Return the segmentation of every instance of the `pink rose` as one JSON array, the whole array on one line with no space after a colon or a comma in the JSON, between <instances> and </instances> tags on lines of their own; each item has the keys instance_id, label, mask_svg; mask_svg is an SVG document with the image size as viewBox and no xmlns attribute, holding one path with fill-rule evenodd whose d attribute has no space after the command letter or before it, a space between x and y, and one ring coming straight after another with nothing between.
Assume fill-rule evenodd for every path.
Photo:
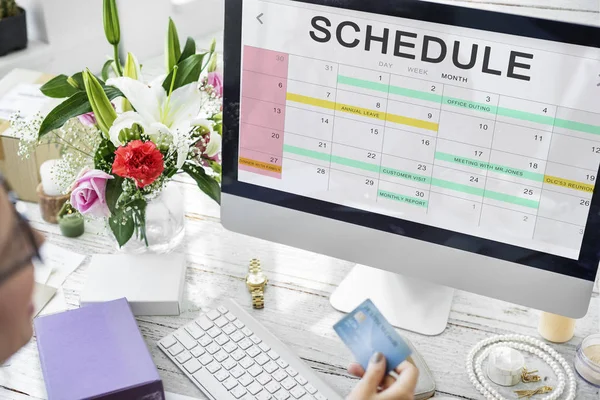
<instances>
[{"instance_id":1,"label":"pink rose","mask_svg":"<svg viewBox=\"0 0 600 400\"><path fill-rule=\"evenodd\" d=\"M220 72L210 72L208 75L208 84L212 86L214 88L214 92L217 97L222 97L223 95L223 78Z\"/></svg>"},{"instance_id":2,"label":"pink rose","mask_svg":"<svg viewBox=\"0 0 600 400\"><path fill-rule=\"evenodd\" d=\"M99 218L110 216L110 211L106 202L106 190L107 180L112 179L114 177L100 170L92 170L88 168L84 168L80 173L73 186L70 200L73 207L81 213L81 214Z\"/></svg>"}]
</instances>

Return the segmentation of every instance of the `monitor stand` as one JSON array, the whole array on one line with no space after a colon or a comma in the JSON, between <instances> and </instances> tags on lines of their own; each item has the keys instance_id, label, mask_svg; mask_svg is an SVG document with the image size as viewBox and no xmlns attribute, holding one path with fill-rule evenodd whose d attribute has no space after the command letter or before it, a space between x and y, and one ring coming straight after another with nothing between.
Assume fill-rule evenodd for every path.
<instances>
[{"instance_id":1,"label":"monitor stand","mask_svg":"<svg viewBox=\"0 0 600 400\"><path fill-rule=\"evenodd\" d=\"M385 271L357 264L330 297L331 305L338 310L344 312L350 312L369 297L393 326L426 335L433 336L441 334L446 328L453 299L454 289L411 278Z\"/></svg>"}]
</instances>

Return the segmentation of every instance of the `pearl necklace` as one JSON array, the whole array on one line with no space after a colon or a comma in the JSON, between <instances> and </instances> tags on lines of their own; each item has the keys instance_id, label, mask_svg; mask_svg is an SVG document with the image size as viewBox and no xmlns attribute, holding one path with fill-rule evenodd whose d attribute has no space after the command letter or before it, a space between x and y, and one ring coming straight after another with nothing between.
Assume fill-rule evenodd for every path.
<instances>
[{"instance_id":1,"label":"pearl necklace","mask_svg":"<svg viewBox=\"0 0 600 400\"><path fill-rule=\"evenodd\" d=\"M568 385L568 392L566 400L574 400L576 395L576 382L574 373L564 358L553 349L542 341L534 338L522 335L499 335L479 342L470 352L467 357L466 364L467 371L470 381L479 392L488 400L507 400L498 393L488 382L482 370L482 363L488 356L493 349L502 346L510 347L514 349L531 353L542 359L552 368L558 379L558 385L550 395L541 398L538 400L555 400L560 397Z\"/></svg>"}]
</instances>

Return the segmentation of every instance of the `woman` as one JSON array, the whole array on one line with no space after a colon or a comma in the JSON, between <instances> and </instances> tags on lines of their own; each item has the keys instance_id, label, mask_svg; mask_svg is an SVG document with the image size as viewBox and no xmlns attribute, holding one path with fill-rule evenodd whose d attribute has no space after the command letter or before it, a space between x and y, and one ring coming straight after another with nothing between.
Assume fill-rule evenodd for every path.
<instances>
[{"instance_id":1,"label":"woman","mask_svg":"<svg viewBox=\"0 0 600 400\"><path fill-rule=\"evenodd\" d=\"M9 192L4 181L0 175L0 362L4 362L13 354L29 341L32 335L32 325L31 321L34 310L32 299L34 284L34 274L32 259L39 256L38 248L43 242L43 237L38 233L33 231L27 222L17 212L9 200Z\"/></svg>"},{"instance_id":2,"label":"woman","mask_svg":"<svg viewBox=\"0 0 600 400\"><path fill-rule=\"evenodd\" d=\"M39 257L39 248L43 241L43 237L32 229L25 219L14 208L9 189L0 175L0 363L5 361L29 341L32 335L32 320L34 309L32 299L34 284L34 273L32 260ZM357 364L350 364L349 373L362 378L348 398L350 400L412 400L419 372L412 364L405 362L395 370L401 375L397 381L390 377L385 377L385 359L381 353L375 353L366 372Z\"/></svg>"}]
</instances>

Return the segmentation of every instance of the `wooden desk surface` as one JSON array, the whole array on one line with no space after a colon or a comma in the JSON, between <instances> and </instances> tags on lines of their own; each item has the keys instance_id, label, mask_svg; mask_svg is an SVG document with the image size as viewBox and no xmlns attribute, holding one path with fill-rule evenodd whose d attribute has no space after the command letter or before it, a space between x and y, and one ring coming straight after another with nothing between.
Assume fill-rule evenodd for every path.
<instances>
[{"instance_id":1,"label":"wooden desk surface","mask_svg":"<svg viewBox=\"0 0 600 400\"><path fill-rule=\"evenodd\" d=\"M350 263L228 232L219 223L219 208L198 191L191 181L182 178L180 184L186 202L186 239L183 247L188 257L188 268L184 312L180 317L144 317L138 319L140 328L151 350L167 390L204 399L202 394L155 346L156 341L196 317L199 312L219 304L220 299L230 296L244 307L250 310L250 301L244 282L247 260L256 257L260 258L270 279L266 309L252 314L320 374L342 394L347 394L357 382L346 373L346 366L353 358L332 330L332 325L343 315L330 307L328 297L352 267ZM461 399L477 399L482 398L470 384L463 366L465 357L470 348L480 340L496 334L517 333L535 336L539 312L523 307L464 292L458 290L454 300L448 328L442 336L431 338L408 332L404 333L422 353L436 380L438 394ZM462 1L440 0L444 2L503 11L600 25L599 0L481 0ZM10 367L0 369L0 400L46 399L36 344L34 339L12 359ZM34 227L45 233L50 242L83 254L108 253L114 249L102 233L87 232L81 239L73 240L62 238L57 227L43 223L36 206L31 204L29 212ZM571 361L577 346L585 336L600 331L600 300L597 290L592 299L588 315L577 323L575 339L555 348ZM78 307L79 295L87 276L88 257L82 266L66 281L63 290L69 309ZM579 381L577 399L600 399L599 390Z\"/></svg>"}]
</instances>

